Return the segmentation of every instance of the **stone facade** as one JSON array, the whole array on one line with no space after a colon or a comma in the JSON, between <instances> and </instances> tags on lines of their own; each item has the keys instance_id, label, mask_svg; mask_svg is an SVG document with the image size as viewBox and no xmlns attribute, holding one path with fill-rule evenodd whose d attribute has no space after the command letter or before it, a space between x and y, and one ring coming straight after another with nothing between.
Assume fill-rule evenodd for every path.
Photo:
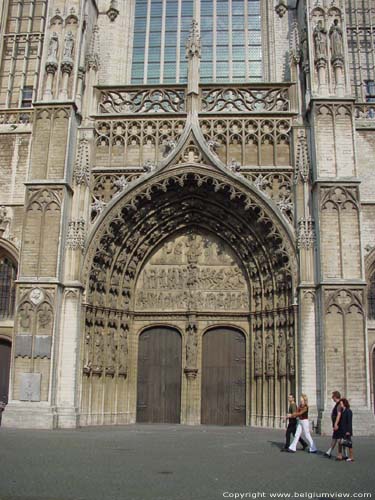
<instances>
[{"instance_id":1,"label":"stone facade","mask_svg":"<svg viewBox=\"0 0 375 500\"><path fill-rule=\"evenodd\" d=\"M8 46L14 36L9 18L15 17L11 0L1 3L0 154L1 249L18 264L15 318L0 323L0 335L12 341L9 402L2 425L19 427L62 428L90 425L135 423L137 416L138 339L148 328L163 325L177 330L182 340L180 423L201 424L203 336L213 328L235 328L245 337L245 391L246 425L282 427L289 393L308 393L313 424L322 433L330 433L331 392L337 389L350 400L355 413L355 434L375 434L373 354L375 342L375 321L367 318L368 282L375 271L375 176L372 163L375 151L375 109L362 89L358 90L351 14L355 0L262 1L263 83L200 84L200 55L199 24L194 22L187 45L187 84L130 86L135 0L81 0L40 2L40 32L32 49L39 54L32 87L32 107L25 106L25 82ZM4 77L13 63L14 81ZM362 77L365 86L372 78Z\"/></svg>"}]
</instances>

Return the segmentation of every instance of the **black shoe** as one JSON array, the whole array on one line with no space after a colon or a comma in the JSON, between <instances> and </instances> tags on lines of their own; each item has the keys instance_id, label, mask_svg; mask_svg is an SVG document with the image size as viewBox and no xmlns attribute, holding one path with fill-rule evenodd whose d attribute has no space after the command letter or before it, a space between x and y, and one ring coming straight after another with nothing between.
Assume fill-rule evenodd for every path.
<instances>
[{"instance_id":1,"label":"black shoe","mask_svg":"<svg viewBox=\"0 0 375 500\"><path fill-rule=\"evenodd\" d=\"M286 451L290 453L294 453L296 452L288 448Z\"/></svg>"},{"instance_id":2,"label":"black shoe","mask_svg":"<svg viewBox=\"0 0 375 500\"><path fill-rule=\"evenodd\" d=\"M324 454L325 459L326 458L331 459L332 458L331 454L330 454L326 452Z\"/></svg>"},{"instance_id":3,"label":"black shoe","mask_svg":"<svg viewBox=\"0 0 375 500\"><path fill-rule=\"evenodd\" d=\"M308 447L308 445L304 445L303 447L302 445L302 451L305 451Z\"/></svg>"}]
</instances>

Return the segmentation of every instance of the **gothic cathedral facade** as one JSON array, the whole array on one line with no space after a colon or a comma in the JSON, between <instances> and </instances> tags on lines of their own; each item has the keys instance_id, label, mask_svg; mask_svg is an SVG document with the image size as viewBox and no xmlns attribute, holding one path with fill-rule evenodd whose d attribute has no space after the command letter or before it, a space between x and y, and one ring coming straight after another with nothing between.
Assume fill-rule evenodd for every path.
<instances>
[{"instance_id":1,"label":"gothic cathedral facade","mask_svg":"<svg viewBox=\"0 0 375 500\"><path fill-rule=\"evenodd\" d=\"M375 434L374 403L375 332L375 0L3 0L0 13L0 395L8 403L2 424L11 427L55 428L147 422L282 427L289 394L307 393L314 427L321 432L330 432L331 392L338 389L354 407L356 434Z\"/></svg>"}]
</instances>

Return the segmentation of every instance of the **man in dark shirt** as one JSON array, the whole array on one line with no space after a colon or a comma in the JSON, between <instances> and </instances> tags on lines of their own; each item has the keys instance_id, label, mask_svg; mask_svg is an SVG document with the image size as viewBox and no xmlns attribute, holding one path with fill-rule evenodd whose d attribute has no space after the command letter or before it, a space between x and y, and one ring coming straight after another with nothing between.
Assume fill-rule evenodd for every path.
<instances>
[{"instance_id":1,"label":"man in dark shirt","mask_svg":"<svg viewBox=\"0 0 375 500\"><path fill-rule=\"evenodd\" d=\"M341 416L342 410L340 406L340 401L341 395L339 391L334 391L332 394L332 400L334 401L335 405L332 410L331 416L333 431L331 445L330 447L324 455L328 458L331 458L332 451L333 451L339 439L342 437L339 430L339 424Z\"/></svg>"},{"instance_id":2,"label":"man in dark shirt","mask_svg":"<svg viewBox=\"0 0 375 500\"><path fill-rule=\"evenodd\" d=\"M287 451L290 445L291 435L295 435L297 426L297 418L290 418L289 416L288 424L286 432L286 442L284 448L281 449L282 452ZM294 395L290 394L288 398L289 403L288 414L293 414L297 412L297 406L295 400ZM308 445L301 437L299 441L303 448L304 451Z\"/></svg>"}]
</instances>

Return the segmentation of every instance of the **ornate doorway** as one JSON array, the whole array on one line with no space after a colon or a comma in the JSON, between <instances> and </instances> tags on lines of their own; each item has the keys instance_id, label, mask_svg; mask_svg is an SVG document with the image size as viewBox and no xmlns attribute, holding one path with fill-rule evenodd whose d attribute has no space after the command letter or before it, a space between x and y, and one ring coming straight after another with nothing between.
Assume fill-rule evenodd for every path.
<instances>
[{"instance_id":1,"label":"ornate doorway","mask_svg":"<svg viewBox=\"0 0 375 500\"><path fill-rule=\"evenodd\" d=\"M100 217L104 218L97 227L87 250L82 280L86 282L85 323L82 358L83 372L81 406L81 421L82 425L104 423L132 423L136 421L168 421L169 410L142 409L142 404L156 409L157 393L162 394L163 384L159 381L152 387L153 395L143 384L143 369L150 378L153 368L140 359L149 347L138 331L148 332L156 325L167 325L182 333L179 342L180 414L175 401L173 420L195 425L201 422L279 426L286 411L286 395L295 388L296 332L296 310L294 302L296 267L295 250L291 243L290 236L265 201L243 186L239 180L195 166L159 174L122 197ZM226 416L210 416L209 392L214 389L205 386L211 379L201 372L210 368L220 374L220 362L204 357L204 351L227 352L226 344L242 330L250 341L241 344L240 357L239 376L231 379L232 361L227 358L225 382L230 388L230 401L221 400L221 411L225 413L225 404L230 406ZM157 333L150 341L162 344L150 347L153 356L162 356L163 342ZM225 328L226 333L213 332L201 337L204 331L211 332L213 328ZM202 343L212 341L215 347L206 347ZM228 348L236 356L237 345ZM241 382L231 387L233 379ZM245 365L248 369L244 378L243 372ZM246 377L246 387L240 386ZM227 325L233 328L229 335Z\"/></svg>"},{"instance_id":2,"label":"ornate doorway","mask_svg":"<svg viewBox=\"0 0 375 500\"><path fill-rule=\"evenodd\" d=\"M246 360L245 337L240 331L229 328L215 328L205 333L203 340L201 417L201 424L226 425L245 425L246 421Z\"/></svg>"},{"instance_id":3,"label":"ornate doorway","mask_svg":"<svg viewBox=\"0 0 375 500\"><path fill-rule=\"evenodd\" d=\"M175 329L164 327L155 327L147 330L141 334L139 340L138 363L137 396L137 422L146 423L180 423L181 399L181 336Z\"/></svg>"}]
</instances>

